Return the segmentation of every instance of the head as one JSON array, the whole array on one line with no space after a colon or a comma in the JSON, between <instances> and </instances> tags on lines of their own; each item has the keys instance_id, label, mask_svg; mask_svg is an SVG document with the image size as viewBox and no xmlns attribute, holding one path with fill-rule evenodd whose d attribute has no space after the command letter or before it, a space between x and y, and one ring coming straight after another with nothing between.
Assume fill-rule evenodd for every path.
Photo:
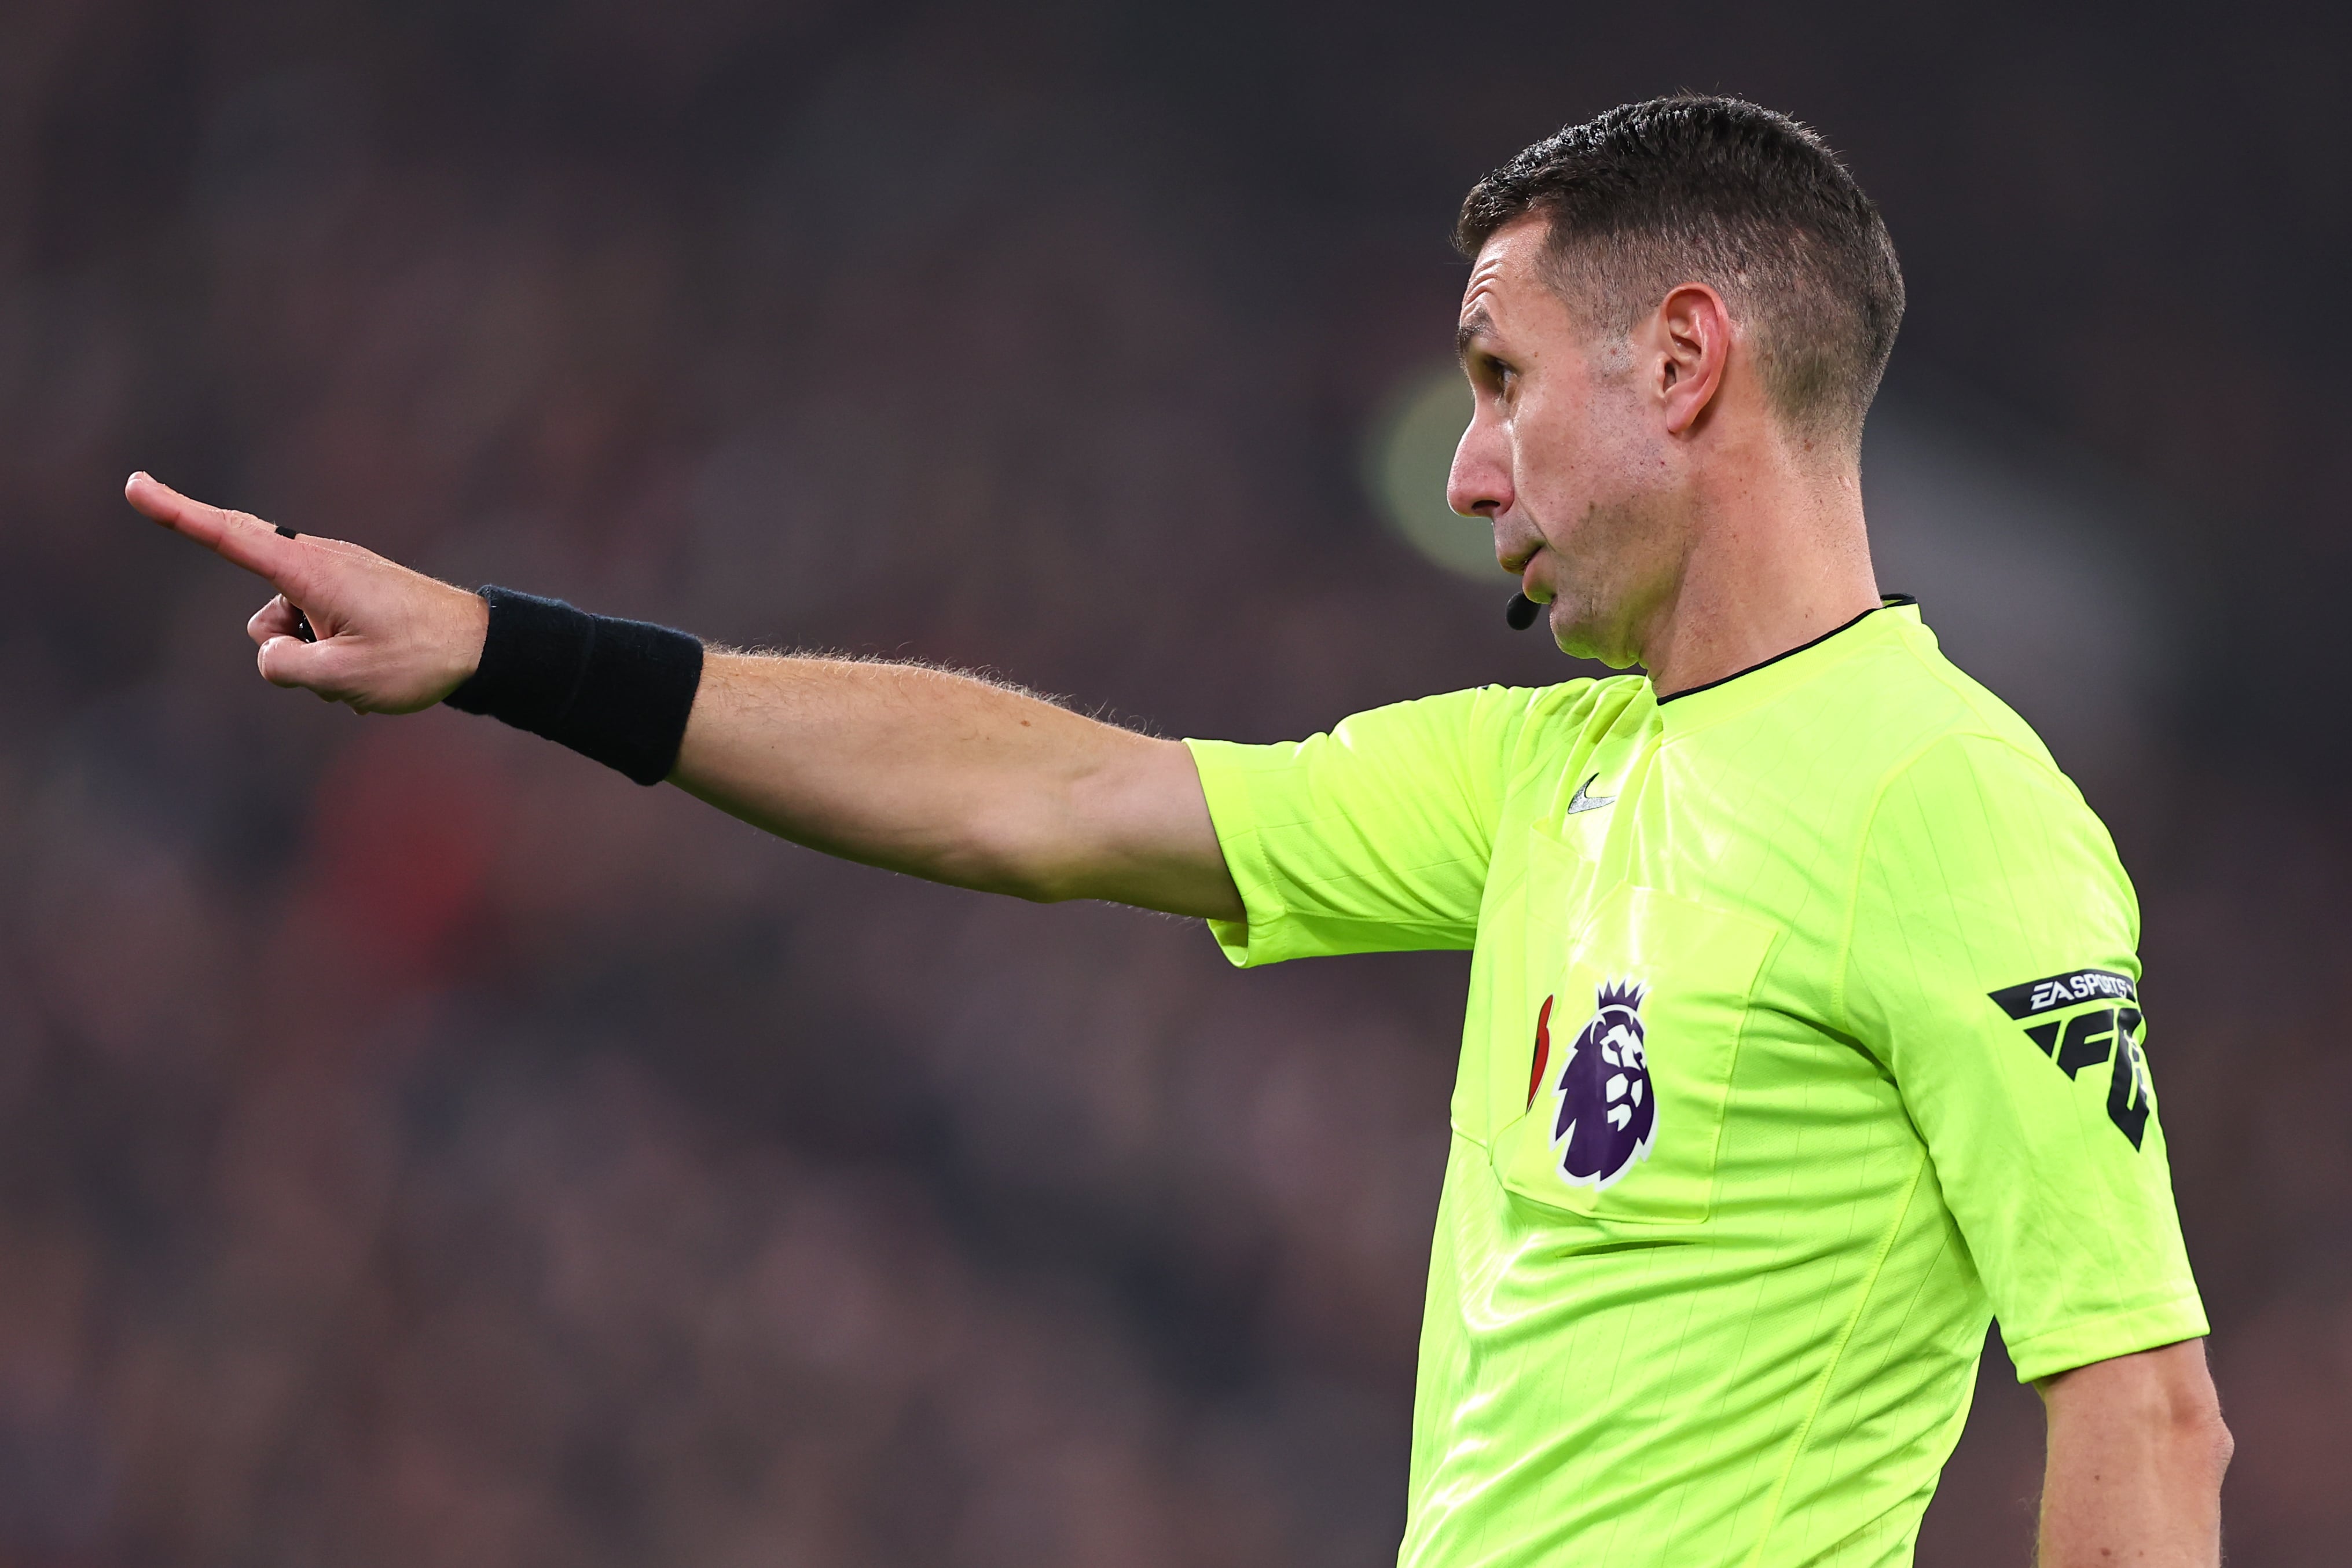
<instances>
[{"instance_id":1,"label":"head","mask_svg":"<svg viewBox=\"0 0 2352 1568\"><path fill-rule=\"evenodd\" d=\"M1458 337L1476 402L1448 484L1454 509L1494 523L1498 559L1550 612L1562 648L1621 666L1639 661L1643 626L1675 593L1725 496L1752 495L1759 483L1853 488L1864 420L1890 354L1905 298L1895 250L1876 208L1814 132L1787 118L1738 99L1682 96L1622 107L1536 143L1480 182L1465 199L1454 240L1473 264Z\"/></svg>"}]
</instances>

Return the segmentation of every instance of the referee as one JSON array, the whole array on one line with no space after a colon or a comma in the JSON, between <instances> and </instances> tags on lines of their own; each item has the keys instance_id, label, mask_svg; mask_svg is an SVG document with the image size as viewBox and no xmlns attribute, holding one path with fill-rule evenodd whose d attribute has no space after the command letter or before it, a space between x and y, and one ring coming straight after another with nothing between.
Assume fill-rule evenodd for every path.
<instances>
[{"instance_id":1,"label":"referee","mask_svg":"<svg viewBox=\"0 0 2352 1568\"><path fill-rule=\"evenodd\" d=\"M1990 1318L2047 1406L2041 1564L2216 1564L2220 1483L2231 1449L2201 1351L2207 1325L2177 1223L2138 1002L2137 907L2106 832L2027 725L1945 659L1916 605L1878 593L1859 497L1860 434L1904 309L1901 274L1879 212L1810 130L1741 100L1684 96L1621 108L1527 149L1470 192L1456 238L1473 265L1457 329L1476 404L1449 479L1454 509L1490 520L1498 557L1565 652L1649 674L1440 695L1360 715L1294 746L1156 741L988 683L924 667L720 653L678 632L499 589L453 589L368 552L191 501L140 474L130 502L278 590L250 624L264 677L373 713L449 705L494 716L822 851L951 883L1041 901L1098 897L1202 918L1236 965L1373 949L1475 950L1424 1319L1403 1563L1438 1568L1901 1565L1963 1421Z\"/></svg>"}]
</instances>

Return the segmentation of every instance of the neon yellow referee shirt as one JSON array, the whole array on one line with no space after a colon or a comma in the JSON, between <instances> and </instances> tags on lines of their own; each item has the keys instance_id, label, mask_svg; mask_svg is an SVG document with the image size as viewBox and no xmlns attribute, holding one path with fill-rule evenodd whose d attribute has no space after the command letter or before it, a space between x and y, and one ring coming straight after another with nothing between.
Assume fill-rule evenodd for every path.
<instances>
[{"instance_id":1,"label":"neon yellow referee shirt","mask_svg":"<svg viewBox=\"0 0 2352 1568\"><path fill-rule=\"evenodd\" d=\"M1943 658L1914 606L1896 601L1769 664L1661 702L1642 676L1458 693L1371 711L1295 746L1190 742L1248 921L1213 928L1237 964L1377 949L1475 948L1421 1354L1403 1563L1415 1568L1901 1564L1964 1420L1989 1316L2028 1380L2208 1331L2182 1244L2144 1047L2134 894L2104 828L2023 721Z\"/></svg>"}]
</instances>

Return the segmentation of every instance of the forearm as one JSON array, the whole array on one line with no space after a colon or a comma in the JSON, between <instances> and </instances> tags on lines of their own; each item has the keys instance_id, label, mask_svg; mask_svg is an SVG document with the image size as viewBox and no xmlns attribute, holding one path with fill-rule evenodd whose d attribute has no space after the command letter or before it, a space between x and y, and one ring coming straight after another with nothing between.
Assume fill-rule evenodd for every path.
<instances>
[{"instance_id":1,"label":"forearm","mask_svg":"<svg viewBox=\"0 0 2352 1568\"><path fill-rule=\"evenodd\" d=\"M2048 1453L2040 1525L2038 1568L2211 1568L2220 1563L2220 1488L2232 1447L2205 1369L2201 1342L2188 1342L2076 1370L2047 1381L2042 1389L2048 1415Z\"/></svg>"},{"instance_id":2,"label":"forearm","mask_svg":"<svg viewBox=\"0 0 2352 1568\"><path fill-rule=\"evenodd\" d=\"M479 596L421 575L344 541L314 538L186 498L142 473L129 481L125 495L142 513L266 579L278 594L247 622L264 677L373 713L408 713L443 702L548 737L648 785L667 779L761 828L828 852L943 882L1041 900L1098 897L1183 915L1238 919L1244 915L1188 749L1089 719L1006 687L923 667L709 653L689 635L646 623L594 618L567 605L492 588Z\"/></svg>"},{"instance_id":3,"label":"forearm","mask_svg":"<svg viewBox=\"0 0 2352 1568\"><path fill-rule=\"evenodd\" d=\"M753 825L829 853L953 884L1042 900L1097 896L1182 914L1235 915L1241 913L1185 748L1086 717L1017 690L923 666L710 653L670 781Z\"/></svg>"}]
</instances>

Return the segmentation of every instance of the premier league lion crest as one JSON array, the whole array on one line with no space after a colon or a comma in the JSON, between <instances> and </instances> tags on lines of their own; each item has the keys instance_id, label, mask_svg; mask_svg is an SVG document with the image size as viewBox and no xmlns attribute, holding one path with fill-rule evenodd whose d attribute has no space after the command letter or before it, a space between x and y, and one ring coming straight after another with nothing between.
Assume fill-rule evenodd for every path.
<instances>
[{"instance_id":1,"label":"premier league lion crest","mask_svg":"<svg viewBox=\"0 0 2352 1568\"><path fill-rule=\"evenodd\" d=\"M1629 981L1602 984L1597 990L1595 1011L1568 1049L1553 1090L1558 1103L1551 1141L1559 1148L1560 1172L1570 1185L1606 1188L1649 1155L1655 1136L1656 1102L1645 1050L1645 1030L1639 1010L1647 988ZM1537 1080L1540 1083L1544 1058L1549 1056L1549 1000L1539 1021Z\"/></svg>"}]
</instances>

